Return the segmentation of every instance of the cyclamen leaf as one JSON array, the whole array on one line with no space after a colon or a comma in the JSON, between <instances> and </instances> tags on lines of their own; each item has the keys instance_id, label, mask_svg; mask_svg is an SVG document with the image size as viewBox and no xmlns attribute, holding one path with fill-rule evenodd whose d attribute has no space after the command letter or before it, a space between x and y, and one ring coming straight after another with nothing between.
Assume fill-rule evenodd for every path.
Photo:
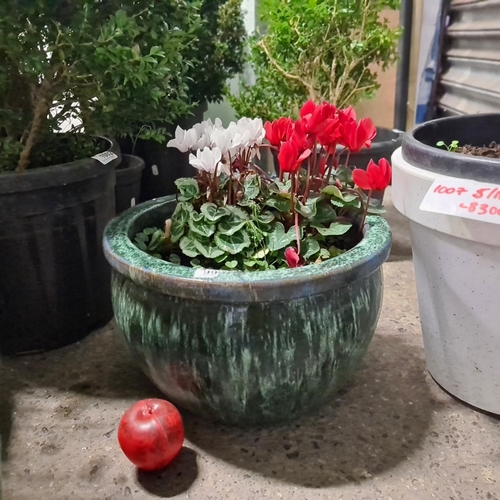
<instances>
[{"instance_id":1,"label":"cyclamen leaf","mask_svg":"<svg viewBox=\"0 0 500 500\"><path fill-rule=\"evenodd\" d=\"M179 265L181 264L181 258L179 255L175 254L171 254L169 257L169 260L172 264Z\"/></svg>"},{"instance_id":2,"label":"cyclamen leaf","mask_svg":"<svg viewBox=\"0 0 500 500\"><path fill-rule=\"evenodd\" d=\"M298 201L296 203L296 210L302 215L307 218L313 218L316 214L317 208L317 204L320 199L318 198L314 198L307 201L305 205Z\"/></svg>"},{"instance_id":3,"label":"cyclamen leaf","mask_svg":"<svg viewBox=\"0 0 500 500\"><path fill-rule=\"evenodd\" d=\"M285 198L278 196L273 196L266 200L265 205L266 205L277 210L281 212L286 213L290 212L291 207L291 203L290 199Z\"/></svg>"},{"instance_id":4,"label":"cyclamen leaf","mask_svg":"<svg viewBox=\"0 0 500 500\"><path fill-rule=\"evenodd\" d=\"M225 252L229 253L234 255L239 253L249 246L250 246L251 242L250 238L247 232L243 230L231 235L216 233L214 237L214 240L218 248Z\"/></svg>"},{"instance_id":5,"label":"cyclamen leaf","mask_svg":"<svg viewBox=\"0 0 500 500\"><path fill-rule=\"evenodd\" d=\"M172 216L172 222L170 235L170 239L172 243L177 243L184 234L185 230L185 226L190 218L194 208L190 204L183 202L178 203L174 212Z\"/></svg>"},{"instance_id":6,"label":"cyclamen leaf","mask_svg":"<svg viewBox=\"0 0 500 500\"><path fill-rule=\"evenodd\" d=\"M192 200L198 197L199 193L198 183L195 179L189 178L181 178L174 181L177 187L179 192L177 198L179 202L187 202Z\"/></svg>"},{"instance_id":7,"label":"cyclamen leaf","mask_svg":"<svg viewBox=\"0 0 500 500\"><path fill-rule=\"evenodd\" d=\"M230 213L227 207L218 207L213 203L204 203L201 207L201 212L207 220L212 222L216 222L226 216Z\"/></svg>"},{"instance_id":8,"label":"cyclamen leaf","mask_svg":"<svg viewBox=\"0 0 500 500\"><path fill-rule=\"evenodd\" d=\"M324 224L333 222L336 218L337 214L333 207L325 200L322 203L318 203L315 216L313 218L314 223Z\"/></svg>"},{"instance_id":9,"label":"cyclamen leaf","mask_svg":"<svg viewBox=\"0 0 500 500\"><path fill-rule=\"evenodd\" d=\"M242 221L236 218L232 217L219 223L217 227L218 231L222 234L225 234L229 236L237 232L244 227L247 223L247 221Z\"/></svg>"},{"instance_id":10,"label":"cyclamen leaf","mask_svg":"<svg viewBox=\"0 0 500 500\"><path fill-rule=\"evenodd\" d=\"M238 265L238 261L234 260L230 260L232 261L227 261L225 264L226 267L230 269L235 269Z\"/></svg>"},{"instance_id":11,"label":"cyclamen leaf","mask_svg":"<svg viewBox=\"0 0 500 500\"><path fill-rule=\"evenodd\" d=\"M197 222L192 219L191 218L188 222L189 227L192 232L204 237L209 237L215 233L215 225L211 224L204 219L198 222Z\"/></svg>"},{"instance_id":12,"label":"cyclamen leaf","mask_svg":"<svg viewBox=\"0 0 500 500\"><path fill-rule=\"evenodd\" d=\"M307 259L313 256L319 252L320 252L320 246L318 242L318 241L311 237L308 237L304 242L304 247L302 250L302 254L304 259Z\"/></svg>"},{"instance_id":13,"label":"cyclamen leaf","mask_svg":"<svg viewBox=\"0 0 500 500\"><path fill-rule=\"evenodd\" d=\"M196 257L200 254L200 253L194 244L194 239L189 237L190 236L184 236L180 241L179 246L184 255L191 258Z\"/></svg>"},{"instance_id":14,"label":"cyclamen leaf","mask_svg":"<svg viewBox=\"0 0 500 500\"><path fill-rule=\"evenodd\" d=\"M194 239L193 242L196 249L205 257L209 259L215 259L224 255L224 252L215 245L210 241L201 241L197 239Z\"/></svg>"},{"instance_id":15,"label":"cyclamen leaf","mask_svg":"<svg viewBox=\"0 0 500 500\"><path fill-rule=\"evenodd\" d=\"M270 224L275 218L275 217L272 213L268 211L265 211L258 215L257 220L259 223L264 224Z\"/></svg>"},{"instance_id":16,"label":"cyclamen leaf","mask_svg":"<svg viewBox=\"0 0 500 500\"><path fill-rule=\"evenodd\" d=\"M236 206L228 206L226 207L231 215L238 219L242 221L248 221L250 218L249 214L244 210Z\"/></svg>"},{"instance_id":17,"label":"cyclamen leaf","mask_svg":"<svg viewBox=\"0 0 500 500\"><path fill-rule=\"evenodd\" d=\"M329 185L324 188L321 192L328 195L333 196L341 200L345 199L344 198L342 193L338 187L333 185Z\"/></svg>"},{"instance_id":18,"label":"cyclamen leaf","mask_svg":"<svg viewBox=\"0 0 500 500\"><path fill-rule=\"evenodd\" d=\"M333 222L329 228L320 227L316 227L317 231L324 236L339 236L347 233L352 226L352 224L342 224Z\"/></svg>"},{"instance_id":19,"label":"cyclamen leaf","mask_svg":"<svg viewBox=\"0 0 500 500\"><path fill-rule=\"evenodd\" d=\"M255 174L251 174L246 177L243 184L244 195L246 200L251 200L255 198L259 195L261 186L260 176Z\"/></svg>"},{"instance_id":20,"label":"cyclamen leaf","mask_svg":"<svg viewBox=\"0 0 500 500\"><path fill-rule=\"evenodd\" d=\"M274 231L267 235L267 246L271 252L279 250L287 246L296 239L296 232L293 226L286 232L284 227L282 223L278 222L275 225Z\"/></svg>"}]
</instances>

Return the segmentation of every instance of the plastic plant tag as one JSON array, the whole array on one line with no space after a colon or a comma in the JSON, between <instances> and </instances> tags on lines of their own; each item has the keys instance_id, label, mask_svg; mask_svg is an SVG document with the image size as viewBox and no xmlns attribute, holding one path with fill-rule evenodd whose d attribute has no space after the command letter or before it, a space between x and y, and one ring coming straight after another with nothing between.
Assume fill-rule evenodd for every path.
<instances>
[{"instance_id":1,"label":"plastic plant tag","mask_svg":"<svg viewBox=\"0 0 500 500\"><path fill-rule=\"evenodd\" d=\"M151 166L152 173L154 176L158 176L159 174L158 168L156 164L155 164Z\"/></svg>"},{"instance_id":2,"label":"plastic plant tag","mask_svg":"<svg viewBox=\"0 0 500 500\"><path fill-rule=\"evenodd\" d=\"M464 179L445 177L440 177L435 180L429 189L421 203L419 210L483 221L496 224L500 224L500 185L485 183Z\"/></svg>"},{"instance_id":3,"label":"plastic plant tag","mask_svg":"<svg viewBox=\"0 0 500 500\"><path fill-rule=\"evenodd\" d=\"M135 197L131 199L131 203L130 205L131 207L135 207L136 203Z\"/></svg>"},{"instance_id":4,"label":"plastic plant tag","mask_svg":"<svg viewBox=\"0 0 500 500\"><path fill-rule=\"evenodd\" d=\"M114 153L110 151L106 151L92 156L92 158L96 160L105 165L118 158L118 156Z\"/></svg>"},{"instance_id":5,"label":"plastic plant tag","mask_svg":"<svg viewBox=\"0 0 500 500\"><path fill-rule=\"evenodd\" d=\"M202 278L204 279L215 278L219 275L219 271L210 269L196 269L195 273L194 274L194 278Z\"/></svg>"}]
</instances>

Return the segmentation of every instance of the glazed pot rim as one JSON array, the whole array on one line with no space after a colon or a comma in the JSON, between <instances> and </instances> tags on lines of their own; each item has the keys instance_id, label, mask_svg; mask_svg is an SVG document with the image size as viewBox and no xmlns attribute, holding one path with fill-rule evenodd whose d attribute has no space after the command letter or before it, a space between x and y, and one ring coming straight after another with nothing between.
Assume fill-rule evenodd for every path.
<instances>
[{"instance_id":1,"label":"glazed pot rim","mask_svg":"<svg viewBox=\"0 0 500 500\"><path fill-rule=\"evenodd\" d=\"M195 268L177 265L151 256L136 247L129 236L130 229L138 219L166 204L177 202L174 195L145 202L129 209L112 220L105 229L103 244L105 256L113 269L140 285L170 295L197 299L236 302L258 302L268 300L286 300L307 295L313 295L342 286L350 282L366 277L379 269L389 256L392 238L390 227L382 217L368 215L363 239L355 247L341 255L321 263L292 269L271 270L251 272L217 270L212 277L200 277Z\"/></svg>"}]
</instances>

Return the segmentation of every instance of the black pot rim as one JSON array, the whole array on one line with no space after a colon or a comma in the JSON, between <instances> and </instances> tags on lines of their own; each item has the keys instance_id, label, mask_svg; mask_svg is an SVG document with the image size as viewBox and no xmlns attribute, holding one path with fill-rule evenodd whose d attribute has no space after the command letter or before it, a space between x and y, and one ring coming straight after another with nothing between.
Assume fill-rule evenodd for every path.
<instances>
[{"instance_id":1,"label":"black pot rim","mask_svg":"<svg viewBox=\"0 0 500 500\"><path fill-rule=\"evenodd\" d=\"M120 155L117 159L105 165L98 161L92 158L86 158L72 162L40 168L28 169L22 172L4 172L0 174L0 194L16 193L22 191L27 191L65 184L73 183L93 176L98 177L102 175L108 175L109 168L114 168L121 160ZM115 143L110 139L106 137L99 137L108 143L108 147L104 152L112 152Z\"/></svg>"},{"instance_id":2,"label":"black pot rim","mask_svg":"<svg viewBox=\"0 0 500 500\"><path fill-rule=\"evenodd\" d=\"M103 245L105 256L113 269L138 284L167 295L207 301L244 302L281 301L317 294L343 286L353 281L366 277L379 269L389 256L392 238L390 227L382 217L368 216L364 239L352 249L336 258L321 263L293 269L283 269L272 271L247 272L239 271L218 271L216 277L208 279L195 277L196 269L172 264L166 261L150 256L136 247L131 240L129 232L134 224L145 214L169 203L175 203L175 196L170 196L149 201L129 209L111 221L105 229Z\"/></svg>"},{"instance_id":3,"label":"black pot rim","mask_svg":"<svg viewBox=\"0 0 500 500\"><path fill-rule=\"evenodd\" d=\"M452 127L459 127L463 134L463 138L456 137L463 144L467 144L467 132L491 120L495 120L500 123L500 114L496 113L484 114L457 116L434 119L419 125L404 135L402 145L402 156L405 161L424 170L454 177L486 182L498 182L500 178L500 160L491 158L474 156L448 151L431 144L427 144L418 139L418 136L424 132L429 134L434 128L436 135L440 135L440 130L448 130ZM437 136L435 142L437 143L442 137ZM500 143L500 129L498 137Z\"/></svg>"}]
</instances>

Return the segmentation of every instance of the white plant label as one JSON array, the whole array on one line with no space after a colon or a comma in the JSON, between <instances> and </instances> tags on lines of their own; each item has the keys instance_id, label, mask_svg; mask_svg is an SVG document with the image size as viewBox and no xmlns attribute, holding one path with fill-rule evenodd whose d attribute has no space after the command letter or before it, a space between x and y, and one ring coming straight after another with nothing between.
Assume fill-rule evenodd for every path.
<instances>
[{"instance_id":1,"label":"white plant label","mask_svg":"<svg viewBox=\"0 0 500 500\"><path fill-rule=\"evenodd\" d=\"M435 180L426 194L420 206L420 210L425 211L455 216L497 224L500 224L500 185L478 182L470 180L446 177L442 177Z\"/></svg>"},{"instance_id":2,"label":"white plant label","mask_svg":"<svg viewBox=\"0 0 500 500\"><path fill-rule=\"evenodd\" d=\"M194 278L200 278L204 279L215 278L219 275L219 271L210 269L196 269L195 273L194 274Z\"/></svg>"},{"instance_id":3,"label":"white plant label","mask_svg":"<svg viewBox=\"0 0 500 500\"><path fill-rule=\"evenodd\" d=\"M154 176L158 176L159 174L158 168L156 164L155 164L151 166L152 173Z\"/></svg>"},{"instance_id":4,"label":"white plant label","mask_svg":"<svg viewBox=\"0 0 500 500\"><path fill-rule=\"evenodd\" d=\"M106 151L92 156L92 158L96 160L105 165L118 158L118 156L114 153L110 151Z\"/></svg>"},{"instance_id":5,"label":"white plant label","mask_svg":"<svg viewBox=\"0 0 500 500\"><path fill-rule=\"evenodd\" d=\"M135 197L131 199L131 203L130 205L131 207L135 207L136 206L136 202Z\"/></svg>"}]
</instances>

